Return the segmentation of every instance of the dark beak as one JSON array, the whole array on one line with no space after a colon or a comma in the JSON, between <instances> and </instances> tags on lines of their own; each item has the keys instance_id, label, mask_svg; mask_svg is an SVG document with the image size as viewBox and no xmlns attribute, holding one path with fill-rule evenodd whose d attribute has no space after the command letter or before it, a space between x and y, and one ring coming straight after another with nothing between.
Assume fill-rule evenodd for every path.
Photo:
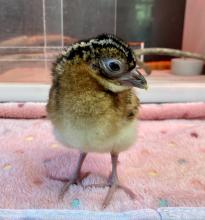
<instances>
[{"instance_id":1,"label":"dark beak","mask_svg":"<svg viewBox=\"0 0 205 220\"><path fill-rule=\"evenodd\" d=\"M139 70L135 69L133 69L133 70L123 75L119 78L118 77L118 81L122 84L121 85L131 86L129 87L135 87L143 89L146 89L147 91L148 87L147 82L143 75L141 74Z\"/></svg>"}]
</instances>

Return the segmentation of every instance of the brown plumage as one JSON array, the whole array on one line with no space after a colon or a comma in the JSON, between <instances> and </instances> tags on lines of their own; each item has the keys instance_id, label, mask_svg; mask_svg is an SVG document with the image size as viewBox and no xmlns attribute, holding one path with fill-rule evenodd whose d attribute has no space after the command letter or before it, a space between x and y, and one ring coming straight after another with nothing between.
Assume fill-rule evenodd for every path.
<instances>
[{"instance_id":1,"label":"brown plumage","mask_svg":"<svg viewBox=\"0 0 205 220\"><path fill-rule=\"evenodd\" d=\"M118 153L130 147L135 142L135 120L139 105L139 101L131 87L147 88L146 79L135 69L136 61L133 51L121 40L113 35L105 34L94 38L74 44L60 55L53 67L53 83L50 91L47 109L49 118L53 124L56 136L65 146L79 149L81 153L78 166L70 180L66 183L61 191L60 195L61 199L71 184L78 182L80 178L80 169L85 158L87 152L110 152L112 157L113 167L112 175L108 182L110 189L103 204L104 208L109 202L112 195L117 187L124 189L132 198L135 195L127 188L119 184L116 171L116 165Z\"/></svg>"}]
</instances>

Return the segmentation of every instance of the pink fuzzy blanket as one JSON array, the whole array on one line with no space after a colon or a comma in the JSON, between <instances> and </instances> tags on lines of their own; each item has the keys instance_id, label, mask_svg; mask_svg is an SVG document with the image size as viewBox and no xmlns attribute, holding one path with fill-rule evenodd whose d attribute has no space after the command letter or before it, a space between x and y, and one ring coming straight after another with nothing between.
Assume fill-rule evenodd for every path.
<instances>
[{"instance_id":1,"label":"pink fuzzy blanket","mask_svg":"<svg viewBox=\"0 0 205 220\"><path fill-rule=\"evenodd\" d=\"M151 120L174 119L205 119L205 103L201 102L197 102L199 103L180 103L158 104L142 104L140 110L139 115L139 119L146 120ZM1 103L0 106L0 118L18 118L31 119L42 118L46 117L45 103L32 103L26 102L28 103Z\"/></svg>"},{"instance_id":2,"label":"pink fuzzy blanket","mask_svg":"<svg viewBox=\"0 0 205 220\"><path fill-rule=\"evenodd\" d=\"M105 209L109 211L124 211L145 208L154 208L170 206L190 206L194 207L205 206L205 112L205 103L188 103L184 104L142 105L140 116L141 119L150 119L140 121L137 135L138 139L135 145L125 152L120 154L118 170L120 181L128 186L138 195L137 199L133 202L123 191L118 190L115 194L111 204ZM57 142L53 136L50 122L45 119L39 117L45 117L45 104L25 103L27 104L5 103L0 105L0 153L0 208L54 208L92 210L100 210L103 199L108 189L106 188L91 188L83 189L81 186L73 185L67 193L63 201L58 201L57 197L63 183L47 178L48 173L58 177L69 177L76 163L78 155L77 151L67 149ZM100 154L90 153L83 166L83 171L90 171L93 173L85 179L83 183L85 185L91 183L100 183L105 182L111 168L110 159L109 154ZM23 117L32 119L19 119Z\"/></svg>"}]
</instances>

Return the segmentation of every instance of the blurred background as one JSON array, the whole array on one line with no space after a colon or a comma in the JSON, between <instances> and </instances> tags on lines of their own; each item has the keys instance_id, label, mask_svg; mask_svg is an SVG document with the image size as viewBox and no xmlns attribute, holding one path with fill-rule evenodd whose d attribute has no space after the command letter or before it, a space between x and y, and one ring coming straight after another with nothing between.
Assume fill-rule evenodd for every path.
<instances>
[{"instance_id":1,"label":"blurred background","mask_svg":"<svg viewBox=\"0 0 205 220\"><path fill-rule=\"evenodd\" d=\"M204 54L205 56L205 31L204 27L205 23L205 0L111 0L28 0L0 0L0 82L21 82L50 83L50 66L55 57L63 47L69 45L77 40L91 37L104 32L109 33L113 33L124 39L132 45L143 42L146 47L163 47L187 50ZM170 57L162 56L146 56L145 61L152 64L152 67L158 69L170 69Z\"/></svg>"}]
</instances>

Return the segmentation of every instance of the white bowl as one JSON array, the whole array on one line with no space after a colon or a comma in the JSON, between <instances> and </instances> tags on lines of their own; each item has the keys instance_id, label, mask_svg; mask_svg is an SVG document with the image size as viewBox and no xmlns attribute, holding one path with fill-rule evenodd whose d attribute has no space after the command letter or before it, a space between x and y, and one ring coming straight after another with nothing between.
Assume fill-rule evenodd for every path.
<instances>
[{"instance_id":1,"label":"white bowl","mask_svg":"<svg viewBox=\"0 0 205 220\"><path fill-rule=\"evenodd\" d=\"M200 75L202 72L204 61L196 59L190 58L175 58L171 60L171 73L175 74L176 75Z\"/></svg>"}]
</instances>

